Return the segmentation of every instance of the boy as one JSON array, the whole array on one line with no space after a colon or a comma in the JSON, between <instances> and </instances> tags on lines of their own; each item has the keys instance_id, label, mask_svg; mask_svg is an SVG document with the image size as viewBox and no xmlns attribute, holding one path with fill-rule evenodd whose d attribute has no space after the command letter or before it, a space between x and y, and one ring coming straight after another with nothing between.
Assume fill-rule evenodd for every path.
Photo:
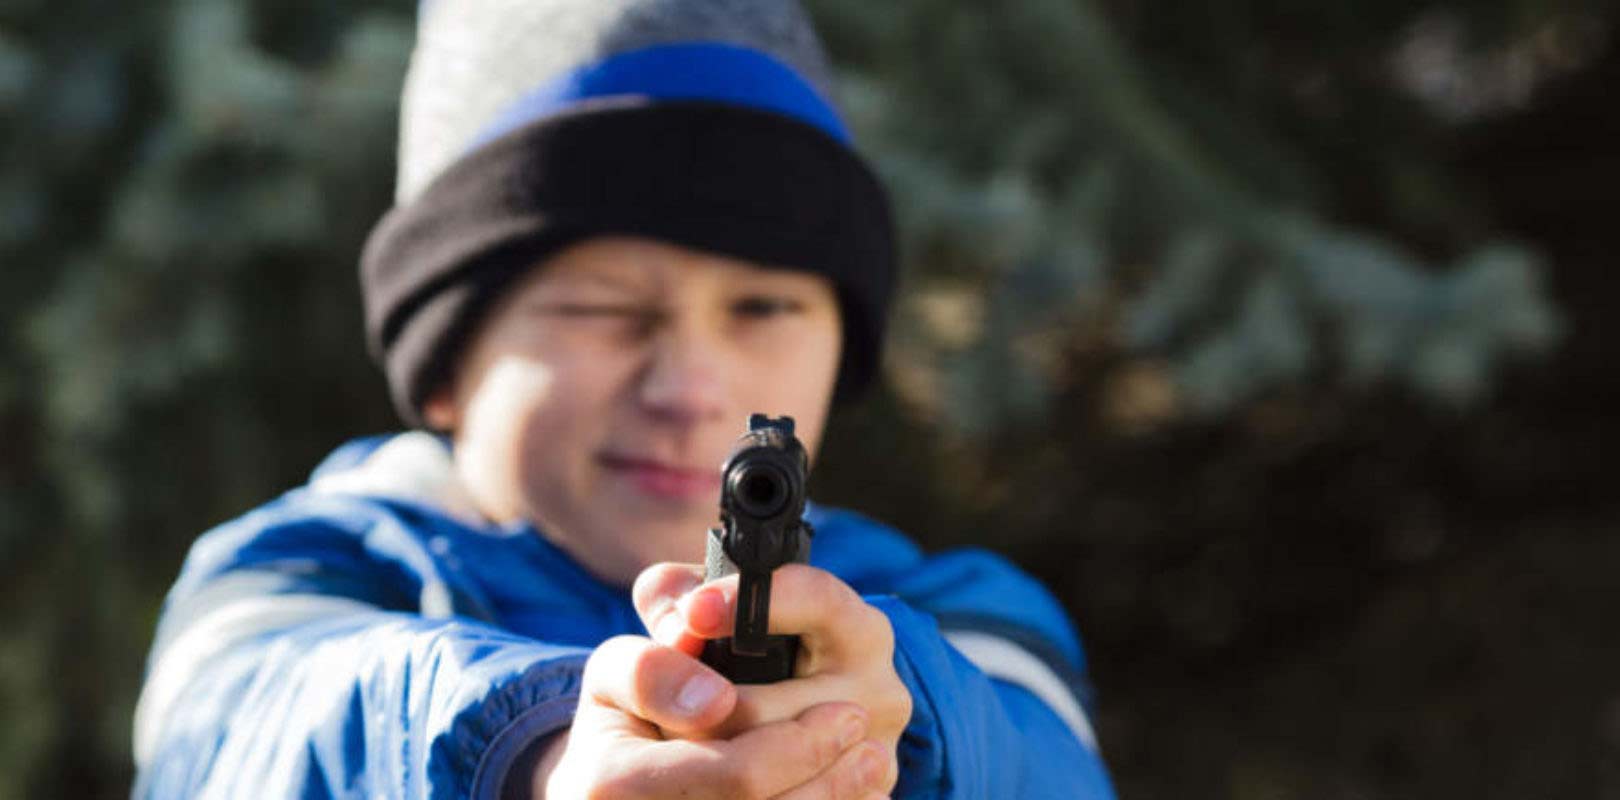
<instances>
[{"instance_id":1,"label":"boy","mask_svg":"<svg viewBox=\"0 0 1620 800\"><path fill-rule=\"evenodd\" d=\"M704 639L729 635L736 581L700 585L703 532L715 523L719 464L750 412L790 415L812 456L835 398L856 394L873 374L894 272L887 202L826 99L823 56L802 11L790 0L438 0L426 3L403 102L398 203L373 234L361 268L369 334L402 416L421 431L345 444L317 468L309 484L202 537L166 603L136 719L137 796L728 797L1111 797L1077 693L1083 661L1069 622L1046 592L999 559L978 551L926 558L898 534L852 513L811 506L812 564L783 567L772 582L771 630L803 637L794 677L772 685L733 686L695 658Z\"/></svg>"}]
</instances>

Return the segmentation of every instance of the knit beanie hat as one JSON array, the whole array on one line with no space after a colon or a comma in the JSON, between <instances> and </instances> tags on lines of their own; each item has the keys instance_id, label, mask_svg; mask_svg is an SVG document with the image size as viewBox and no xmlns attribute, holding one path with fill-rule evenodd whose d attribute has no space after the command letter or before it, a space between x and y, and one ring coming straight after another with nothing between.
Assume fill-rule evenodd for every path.
<instances>
[{"instance_id":1,"label":"knit beanie hat","mask_svg":"<svg viewBox=\"0 0 1620 800\"><path fill-rule=\"evenodd\" d=\"M387 375L395 406L407 423L422 425L421 408L432 391L445 380L480 317L511 282L563 246L595 234L639 235L770 266L825 275L835 287L843 316L843 349L836 396L847 399L868 384L875 370L894 281L895 259L889 203L879 182L857 154L829 95L826 60L805 14L795 0L424 0L402 100L396 203L371 233L360 265L369 347Z\"/></svg>"}]
</instances>

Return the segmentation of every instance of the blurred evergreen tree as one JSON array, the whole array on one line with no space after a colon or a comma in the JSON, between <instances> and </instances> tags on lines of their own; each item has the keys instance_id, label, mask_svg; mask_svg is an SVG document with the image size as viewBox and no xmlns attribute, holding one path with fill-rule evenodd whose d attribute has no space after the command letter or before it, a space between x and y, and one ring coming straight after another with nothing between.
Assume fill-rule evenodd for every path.
<instances>
[{"instance_id":1,"label":"blurred evergreen tree","mask_svg":"<svg viewBox=\"0 0 1620 800\"><path fill-rule=\"evenodd\" d=\"M1466 405L1487 390L1491 366L1504 354L1539 355L1556 342L1560 330L1533 251L1470 230L1470 202L1443 171L1401 140L1403 129L1436 112L1405 94L1402 54L1435 27L1477 22L1445 9L1355 10L1355 25L1300 28L1278 47L1323 46L1327 54L1280 52L1267 64L1267 15L1291 15L1287 8L1253 9L1244 21L1220 4L1163 15L1170 33L1204 17L1202 55L1245 65L1224 78L1248 94L1228 101L1175 80L1180 74L1125 47L1103 7L1071 0L1034 0L993 7L951 2L915 3L877 14L861 3L821 3L855 72L847 99L901 200L911 261L910 312L896 343L896 388L912 402L944 413L955 428L992 434L1045 419L1032 416L1075 379L1060 370L1064 351L1099 335L1124 353L1163 356L1171 415L1220 415L1273 389L1328 373L1348 388L1402 382L1435 399ZM1318 143L1274 129L1243 103L1279 103L1265 92L1309 94L1314 104L1345 105L1375 90L1376 105L1354 109L1355 123L1373 129L1358 153L1383 164L1361 179L1387 182L1374 193L1405 205L1380 220L1381 233L1347 224L1315 187L1340 178L1336 164L1318 162L1303 150ZM1428 226L1440 257L1422 259L1397 234ZM1519 20L1511 37L1572 23L1562 14ZM1382 85L1338 87L1331 81L1366 70ZM1501 10L1480 8L1479 24L1494 23ZM1313 121L1305 105L1283 124Z\"/></svg>"},{"instance_id":2,"label":"blurred evergreen tree","mask_svg":"<svg viewBox=\"0 0 1620 800\"><path fill-rule=\"evenodd\" d=\"M921 0L905 4L810 0L842 75L839 98L898 201L907 271L883 392L837 428L818 477L826 497L884 515L935 544L989 543L1036 567L1077 611L1098 653L1100 680L1128 691L1103 726L1117 741L1121 786L1173 796L1286 797L1304 757L1284 747L1228 768L1193 757L1190 775L1226 774L1224 790L1173 780L1178 764L1131 741L1161 741L1166 718L1234 725L1244 719L1179 692L1182 708L1155 710L1143 693L1175 670L1123 674L1142 663L1109 650L1263 665L1266 652L1305 652L1315 630L1372 605L1372 591L1325 592L1394 559L1424 562L1456 497L1422 487L1447 421L1476 419L1506 358L1545 357L1570 326L1550 299L1543 252L1499 233L1489 196L1443 155L1467 131L1524 113L1549 85L1588 73L1609 50L1616 11L1597 0L1469 3L1191 3L1174 8L1122 0ZM412 39L411 7L376 1L173 0L123 7L0 0L0 420L0 615L0 797L125 795L130 714L162 592L198 532L291 486L340 438L394 425L381 379L364 358L354 266L368 228L390 202L397 93Z\"/></svg>"},{"instance_id":3,"label":"blurred evergreen tree","mask_svg":"<svg viewBox=\"0 0 1620 800\"><path fill-rule=\"evenodd\" d=\"M398 85L411 44L411 20L391 4L254 3L225 0L178 0L113 10L92 4L8 3L0 12L0 90L5 166L0 182L7 332L0 417L6 421L4 561L12 587L0 612L25 624L5 627L0 687L9 702L0 759L0 797L113 796L127 793L129 721L161 595L195 534L285 488L339 433L387 423L385 398L364 357L353 268L360 243L389 198Z\"/></svg>"}]
</instances>

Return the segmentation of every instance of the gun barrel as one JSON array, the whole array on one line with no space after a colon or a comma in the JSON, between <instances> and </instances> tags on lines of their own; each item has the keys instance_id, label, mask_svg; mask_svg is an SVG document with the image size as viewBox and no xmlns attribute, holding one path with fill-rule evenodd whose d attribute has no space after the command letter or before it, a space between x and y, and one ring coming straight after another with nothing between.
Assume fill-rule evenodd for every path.
<instances>
[{"instance_id":1,"label":"gun barrel","mask_svg":"<svg viewBox=\"0 0 1620 800\"><path fill-rule=\"evenodd\" d=\"M706 546L706 580L738 573L740 594L733 636L708 642L702 660L736 682L761 684L791 677L798 650L797 636L767 636L771 574L785 563L808 562L811 528L802 518L807 498L808 456L793 432L793 420L789 417L774 419L756 413L723 466L720 505L722 527L709 533Z\"/></svg>"}]
</instances>

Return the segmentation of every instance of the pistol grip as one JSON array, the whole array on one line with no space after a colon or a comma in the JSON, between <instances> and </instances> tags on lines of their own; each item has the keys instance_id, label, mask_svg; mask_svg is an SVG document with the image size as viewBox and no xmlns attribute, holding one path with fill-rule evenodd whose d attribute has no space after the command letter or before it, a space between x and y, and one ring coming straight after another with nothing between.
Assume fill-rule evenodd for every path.
<instances>
[{"instance_id":1,"label":"pistol grip","mask_svg":"<svg viewBox=\"0 0 1620 800\"><path fill-rule=\"evenodd\" d=\"M751 574L740 575L736 636L708 640L700 659L736 684L772 683L792 677L798 654L799 637L788 635L767 635L770 573ZM705 581L737 573L737 567L725 554L723 547L723 530L711 528L706 541Z\"/></svg>"}]
</instances>

